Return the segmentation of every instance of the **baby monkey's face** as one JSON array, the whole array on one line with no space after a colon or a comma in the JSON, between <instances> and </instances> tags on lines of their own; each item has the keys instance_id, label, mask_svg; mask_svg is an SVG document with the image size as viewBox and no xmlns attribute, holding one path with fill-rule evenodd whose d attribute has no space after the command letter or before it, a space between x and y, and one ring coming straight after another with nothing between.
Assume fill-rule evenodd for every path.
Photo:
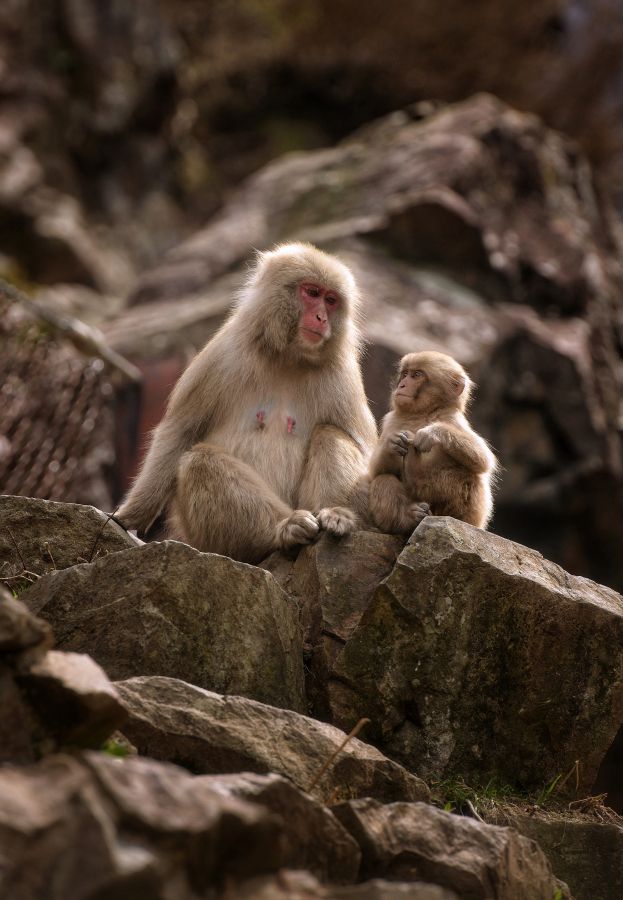
<instances>
[{"instance_id":1,"label":"baby monkey's face","mask_svg":"<svg viewBox=\"0 0 623 900\"><path fill-rule=\"evenodd\" d=\"M398 408L409 407L424 388L427 378L426 372L417 366L410 366L402 366L398 376L398 382L394 391L394 402Z\"/></svg>"},{"instance_id":2,"label":"baby monkey's face","mask_svg":"<svg viewBox=\"0 0 623 900\"><path fill-rule=\"evenodd\" d=\"M467 397L462 395L469 381L463 368L450 356L434 351L424 351L406 355L401 361L396 384L393 394L393 403L395 408L404 411L423 411L430 406L446 405L452 408L462 407Z\"/></svg>"}]
</instances>

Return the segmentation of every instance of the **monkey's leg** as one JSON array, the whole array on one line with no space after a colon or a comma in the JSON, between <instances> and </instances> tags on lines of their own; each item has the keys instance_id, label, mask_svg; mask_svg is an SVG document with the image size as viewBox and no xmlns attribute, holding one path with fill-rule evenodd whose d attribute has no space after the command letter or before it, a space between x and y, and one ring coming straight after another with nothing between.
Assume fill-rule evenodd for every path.
<instances>
[{"instance_id":1,"label":"monkey's leg","mask_svg":"<svg viewBox=\"0 0 623 900\"><path fill-rule=\"evenodd\" d=\"M179 530L183 540L200 550L219 553L244 562L258 562L275 549L308 542L318 532L318 524L314 516L306 510L291 510L250 466L213 445L203 443L197 445L182 456L178 471L177 489L173 506L172 523Z\"/></svg>"},{"instance_id":2,"label":"monkey's leg","mask_svg":"<svg viewBox=\"0 0 623 900\"><path fill-rule=\"evenodd\" d=\"M357 515L352 508L352 501L364 470L364 464L361 451L349 435L337 427L328 425L317 425L312 432L302 479L298 491L298 505L310 509L316 514L321 527L338 536L351 532L357 524Z\"/></svg>"},{"instance_id":3,"label":"monkey's leg","mask_svg":"<svg viewBox=\"0 0 623 900\"><path fill-rule=\"evenodd\" d=\"M430 513L430 509L426 503L418 503L410 500L401 481L395 475L378 475L371 483L369 491L369 510L372 520L377 527L384 532L410 534L423 518Z\"/></svg>"}]
</instances>

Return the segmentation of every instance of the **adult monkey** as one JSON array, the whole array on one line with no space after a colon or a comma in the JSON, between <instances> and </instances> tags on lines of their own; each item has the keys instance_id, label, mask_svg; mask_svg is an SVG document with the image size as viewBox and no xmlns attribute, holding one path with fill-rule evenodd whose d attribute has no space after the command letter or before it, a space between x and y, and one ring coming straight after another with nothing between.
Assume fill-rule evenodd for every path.
<instances>
[{"instance_id":1,"label":"adult monkey","mask_svg":"<svg viewBox=\"0 0 623 900\"><path fill-rule=\"evenodd\" d=\"M127 527L146 531L167 505L173 534L201 550L219 553L254 564L278 547L284 549L313 540L320 528L341 536L355 526L355 514L344 508L365 469L377 432L367 404L359 366L360 339L356 319L359 297L355 280L344 263L308 244L292 243L259 255L231 316L181 376L172 393L165 415L156 429L140 473L117 514Z\"/></svg>"}]
</instances>

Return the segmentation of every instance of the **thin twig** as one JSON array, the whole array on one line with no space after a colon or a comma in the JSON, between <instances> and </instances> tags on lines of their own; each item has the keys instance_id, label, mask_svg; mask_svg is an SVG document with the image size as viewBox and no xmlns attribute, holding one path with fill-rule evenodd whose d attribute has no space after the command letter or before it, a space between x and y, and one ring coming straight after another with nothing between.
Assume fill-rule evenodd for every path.
<instances>
[{"instance_id":1,"label":"thin twig","mask_svg":"<svg viewBox=\"0 0 623 900\"><path fill-rule=\"evenodd\" d=\"M474 818L478 820L484 824L486 824L484 819L480 815L473 804L471 800L466 799L465 803Z\"/></svg>"},{"instance_id":2,"label":"thin twig","mask_svg":"<svg viewBox=\"0 0 623 900\"><path fill-rule=\"evenodd\" d=\"M22 565L23 570L26 571L26 564L16 540L10 528L6 527L6 531L7 531L15 547L15 549Z\"/></svg>"},{"instance_id":3,"label":"thin twig","mask_svg":"<svg viewBox=\"0 0 623 900\"><path fill-rule=\"evenodd\" d=\"M49 556L55 570L57 569L57 568L53 555L51 551L50 546L48 541L45 541L43 545L44 548Z\"/></svg>"},{"instance_id":4,"label":"thin twig","mask_svg":"<svg viewBox=\"0 0 623 900\"><path fill-rule=\"evenodd\" d=\"M351 740L356 737L363 727L371 721L367 718L361 718L337 748L332 753L322 766L305 791L309 794L337 757Z\"/></svg>"},{"instance_id":5,"label":"thin twig","mask_svg":"<svg viewBox=\"0 0 623 900\"><path fill-rule=\"evenodd\" d=\"M555 787L555 791L557 792L561 789L571 776L575 773L576 778L576 782L575 789L577 794L579 787L579 760L576 760L571 768L567 774L557 783Z\"/></svg>"},{"instance_id":6,"label":"thin twig","mask_svg":"<svg viewBox=\"0 0 623 900\"><path fill-rule=\"evenodd\" d=\"M22 579L35 583L32 581L41 578L40 574L24 569L19 573L12 575L5 575L1 576L0 580L4 582L5 581L18 580Z\"/></svg>"},{"instance_id":7,"label":"thin twig","mask_svg":"<svg viewBox=\"0 0 623 900\"><path fill-rule=\"evenodd\" d=\"M106 520L103 525L96 537L89 557L88 562L91 563L96 550L104 531L108 524L114 517L120 506L117 506L112 513L108 514Z\"/></svg>"}]
</instances>

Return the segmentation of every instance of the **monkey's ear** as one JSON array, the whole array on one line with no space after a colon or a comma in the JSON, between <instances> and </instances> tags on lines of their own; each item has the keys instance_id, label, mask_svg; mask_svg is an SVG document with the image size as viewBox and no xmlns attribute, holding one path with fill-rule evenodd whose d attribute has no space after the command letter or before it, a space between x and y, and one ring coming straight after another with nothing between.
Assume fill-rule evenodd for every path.
<instances>
[{"instance_id":1,"label":"monkey's ear","mask_svg":"<svg viewBox=\"0 0 623 900\"><path fill-rule=\"evenodd\" d=\"M466 387L467 382L466 378L461 376L453 379L452 386L454 390L457 397L462 395Z\"/></svg>"}]
</instances>

